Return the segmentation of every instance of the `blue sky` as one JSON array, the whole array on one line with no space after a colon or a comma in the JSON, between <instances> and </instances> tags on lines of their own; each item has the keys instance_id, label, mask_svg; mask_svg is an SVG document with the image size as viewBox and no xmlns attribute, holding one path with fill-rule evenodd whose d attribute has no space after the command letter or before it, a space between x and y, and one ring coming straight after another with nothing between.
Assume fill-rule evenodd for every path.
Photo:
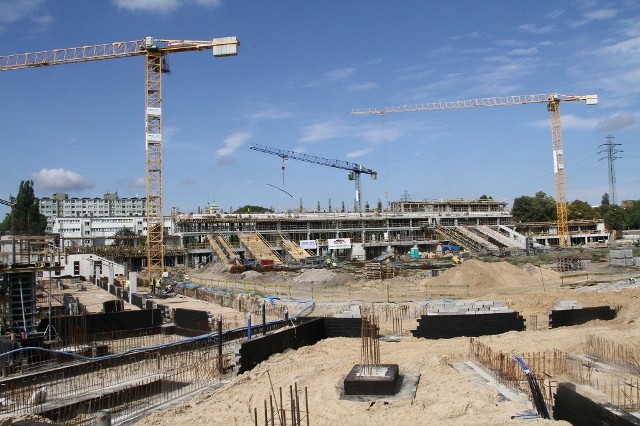
<instances>
[{"instance_id":1,"label":"blue sky","mask_svg":"<svg viewBox=\"0 0 640 426\"><path fill-rule=\"evenodd\" d=\"M567 201L578 199L597 205L608 188L608 166L600 152L608 134L622 151L615 163L618 200L640 199L640 92L640 3L635 0L525 1L417 1L99 0L0 0L0 56L153 37L169 39L203 39L237 35L242 45L237 57L213 58L210 51L169 54L171 73L163 77L164 207L192 211L215 200L224 210L252 203L281 210L304 207L353 206L354 186L343 170L291 160L283 164L281 158L248 149L252 143L361 164L378 172L377 181L362 175L363 199L373 205L399 199L405 192L413 199L474 198L484 194L508 201L540 191L555 195L550 120L545 104L375 115L350 115L351 109L500 96L552 93L600 96L597 107L574 101L560 104L565 152ZM3 72L0 76L0 139L3 155L0 199L16 193L21 180L34 179L37 197L64 191L75 197L98 197L115 190L122 197L144 196L144 58L135 57Z\"/></svg>"}]
</instances>

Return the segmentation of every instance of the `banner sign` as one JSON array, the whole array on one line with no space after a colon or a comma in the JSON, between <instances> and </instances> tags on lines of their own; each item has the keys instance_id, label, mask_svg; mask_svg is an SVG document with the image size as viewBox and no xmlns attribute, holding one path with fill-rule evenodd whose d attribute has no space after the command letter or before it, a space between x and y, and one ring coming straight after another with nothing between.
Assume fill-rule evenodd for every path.
<instances>
[{"instance_id":1,"label":"banner sign","mask_svg":"<svg viewBox=\"0 0 640 426\"><path fill-rule=\"evenodd\" d=\"M350 238L343 238L339 239L328 239L328 248L331 249L350 249L351 247L351 243Z\"/></svg>"},{"instance_id":2,"label":"banner sign","mask_svg":"<svg viewBox=\"0 0 640 426\"><path fill-rule=\"evenodd\" d=\"M317 249L317 244L316 240L301 240L300 243L300 247L304 249Z\"/></svg>"}]
</instances>

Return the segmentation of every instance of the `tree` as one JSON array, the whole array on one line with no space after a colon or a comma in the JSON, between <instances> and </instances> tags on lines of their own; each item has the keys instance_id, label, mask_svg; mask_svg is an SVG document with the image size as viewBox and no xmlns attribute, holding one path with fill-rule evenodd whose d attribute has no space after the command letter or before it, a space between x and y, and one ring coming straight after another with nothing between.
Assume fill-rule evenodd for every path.
<instances>
[{"instance_id":1,"label":"tree","mask_svg":"<svg viewBox=\"0 0 640 426\"><path fill-rule=\"evenodd\" d=\"M239 208L234 211L234 213L240 214L241 213L271 213L272 211L273 210L264 207L258 206L249 205L245 205L245 206Z\"/></svg>"},{"instance_id":2,"label":"tree","mask_svg":"<svg viewBox=\"0 0 640 426\"><path fill-rule=\"evenodd\" d=\"M640 229L640 199L632 202L629 206L624 209L626 214L627 220L627 224L630 229Z\"/></svg>"},{"instance_id":3,"label":"tree","mask_svg":"<svg viewBox=\"0 0 640 426\"><path fill-rule=\"evenodd\" d=\"M611 230L616 230L621 231L627 224L625 212L623 208L617 205L608 205L603 213L602 217L604 220L606 227Z\"/></svg>"},{"instance_id":4,"label":"tree","mask_svg":"<svg viewBox=\"0 0 640 426\"><path fill-rule=\"evenodd\" d=\"M493 198L492 196L488 196L483 194L478 198L481 200L492 200Z\"/></svg>"},{"instance_id":5,"label":"tree","mask_svg":"<svg viewBox=\"0 0 640 426\"><path fill-rule=\"evenodd\" d=\"M601 202L601 206L611 205L610 204L609 195L610 194L606 193L602 196Z\"/></svg>"},{"instance_id":6,"label":"tree","mask_svg":"<svg viewBox=\"0 0 640 426\"><path fill-rule=\"evenodd\" d=\"M8 213L0 226L0 230L5 232L10 230L15 235L25 234L28 235L42 235L45 233L47 222L46 216L40 214L38 204L34 194L33 185L33 181L30 180L21 182L17 196L9 214Z\"/></svg>"},{"instance_id":7,"label":"tree","mask_svg":"<svg viewBox=\"0 0 640 426\"><path fill-rule=\"evenodd\" d=\"M595 213L593 208L586 202L580 200L576 200L569 204L568 209L568 220L589 220L595 218Z\"/></svg>"},{"instance_id":8,"label":"tree","mask_svg":"<svg viewBox=\"0 0 640 426\"><path fill-rule=\"evenodd\" d=\"M112 245L120 247L132 247L136 246L137 241L142 240L142 237L138 236L132 229L128 228L122 228L114 233Z\"/></svg>"},{"instance_id":9,"label":"tree","mask_svg":"<svg viewBox=\"0 0 640 426\"><path fill-rule=\"evenodd\" d=\"M547 196L544 192L540 191L536 193L534 197L528 196L522 196L514 199L512 210L512 215L515 222L551 222L556 220L556 203L554 198Z\"/></svg>"}]
</instances>

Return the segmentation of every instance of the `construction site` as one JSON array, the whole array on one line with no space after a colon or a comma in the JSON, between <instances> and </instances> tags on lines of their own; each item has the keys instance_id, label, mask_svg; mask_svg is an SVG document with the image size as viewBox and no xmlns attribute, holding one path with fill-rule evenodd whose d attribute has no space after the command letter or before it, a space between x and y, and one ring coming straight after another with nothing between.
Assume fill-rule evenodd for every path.
<instances>
[{"instance_id":1,"label":"construction site","mask_svg":"<svg viewBox=\"0 0 640 426\"><path fill-rule=\"evenodd\" d=\"M125 247L96 244L88 229L75 245L71 236L4 235L0 241L0 423L5 424L232 424L263 425L447 423L452 425L561 422L568 424L640 424L639 305L640 254L633 244L637 234L614 241L601 220L569 221L567 214L559 104L568 100L597 104L597 97L552 94L506 97L352 111L352 115L543 103L550 111L555 165L557 221L552 223L514 223L506 201L488 198L390 202L389 206L363 204L361 174L377 177L376 171L357 164L254 145L252 149L281 157L347 170L356 187L353 207L305 209L263 213L235 213L214 209L198 214L172 211L168 233L163 212L161 76L166 55L183 51L213 50L214 56L234 56L239 44L235 36L205 41L144 38L136 41L0 57L1 70L136 56L146 57L146 234L131 237L136 243Z\"/></svg>"}]
</instances>

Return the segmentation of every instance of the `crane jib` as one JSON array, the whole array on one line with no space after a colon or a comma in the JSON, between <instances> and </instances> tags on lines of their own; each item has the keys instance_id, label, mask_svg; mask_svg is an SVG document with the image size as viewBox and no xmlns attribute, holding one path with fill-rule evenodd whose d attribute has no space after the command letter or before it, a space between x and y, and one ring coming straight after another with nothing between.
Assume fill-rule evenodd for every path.
<instances>
[{"instance_id":1,"label":"crane jib","mask_svg":"<svg viewBox=\"0 0 640 426\"><path fill-rule=\"evenodd\" d=\"M203 41L185 40L166 40L149 37L139 40L78 47L0 56L0 71L21 69L135 56L146 56L145 94L146 130L146 172L147 266L147 280L158 278L164 271L164 219L162 205L163 194L162 183L162 173L161 96L161 73L166 71L164 58L165 54L181 52L211 49L214 57L234 56L238 54L239 40L234 36Z\"/></svg>"},{"instance_id":2,"label":"crane jib","mask_svg":"<svg viewBox=\"0 0 640 426\"><path fill-rule=\"evenodd\" d=\"M554 93L524 95L500 97L489 97L447 102L439 102L372 108L353 109L351 115L360 115L369 114L384 115L388 113L404 112L427 111L481 107L517 105L536 103L546 103L548 110L551 114L552 142L554 149L554 169L556 182L558 241L559 246L564 247L569 246L568 217L566 203L563 153L559 106L560 102L567 101L585 101L586 105L595 105L599 102L597 95L570 95Z\"/></svg>"}]
</instances>

